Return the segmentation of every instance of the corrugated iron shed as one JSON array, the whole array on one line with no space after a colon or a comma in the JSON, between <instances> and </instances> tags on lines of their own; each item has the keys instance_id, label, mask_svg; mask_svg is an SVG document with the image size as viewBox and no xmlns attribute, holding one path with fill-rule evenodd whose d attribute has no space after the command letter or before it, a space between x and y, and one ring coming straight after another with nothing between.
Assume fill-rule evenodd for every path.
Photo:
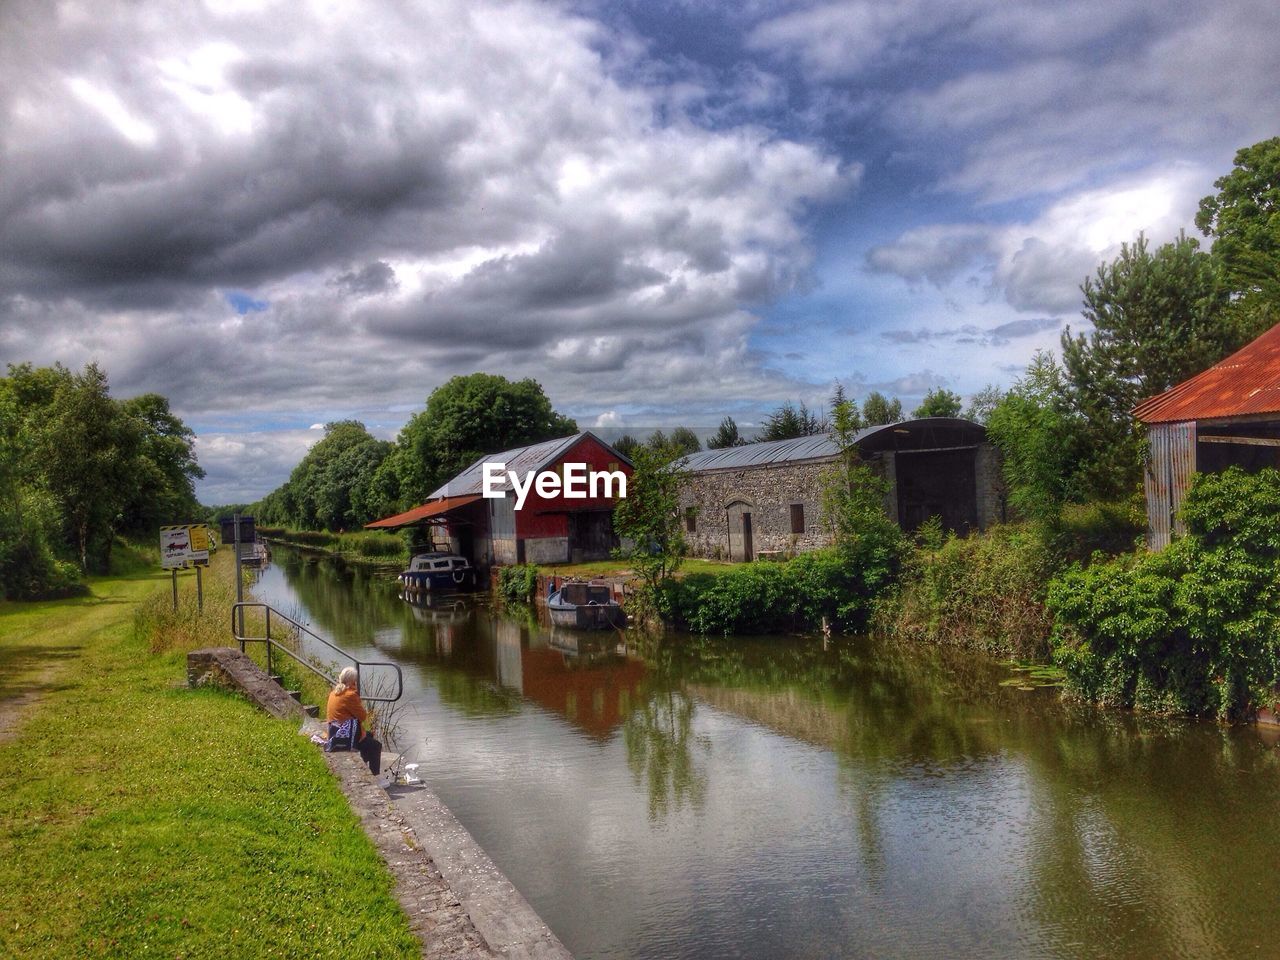
<instances>
[{"instance_id":1,"label":"corrugated iron shed","mask_svg":"<svg viewBox=\"0 0 1280 960\"><path fill-rule=\"evenodd\" d=\"M446 483L430 494L429 500L435 500L443 497L478 496L483 494L483 466L486 462L505 463L505 471L514 471L522 475L529 471L538 471L544 469L584 438L589 436L612 452L617 453L615 449L590 431L585 431L575 435L482 456ZM511 488L505 475L502 481L493 485L495 490L506 490ZM619 462L632 466L631 462L618 452Z\"/></svg>"},{"instance_id":2,"label":"corrugated iron shed","mask_svg":"<svg viewBox=\"0 0 1280 960\"><path fill-rule=\"evenodd\" d=\"M1223 361L1161 394L1146 400L1133 409L1133 414L1139 421L1149 424L1225 418L1249 415L1280 413L1280 325L1277 325Z\"/></svg>"}]
</instances>

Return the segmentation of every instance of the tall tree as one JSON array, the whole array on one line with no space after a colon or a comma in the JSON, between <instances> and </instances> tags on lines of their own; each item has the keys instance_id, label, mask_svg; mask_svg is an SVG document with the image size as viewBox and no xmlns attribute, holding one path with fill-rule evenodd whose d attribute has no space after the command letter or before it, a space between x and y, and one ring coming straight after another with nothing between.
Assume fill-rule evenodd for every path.
<instances>
[{"instance_id":1,"label":"tall tree","mask_svg":"<svg viewBox=\"0 0 1280 960\"><path fill-rule=\"evenodd\" d=\"M757 441L773 441L814 435L826 432L828 425L827 421L811 412L803 402L797 407L788 401L768 415Z\"/></svg>"},{"instance_id":2,"label":"tall tree","mask_svg":"<svg viewBox=\"0 0 1280 960\"><path fill-rule=\"evenodd\" d=\"M878 391L872 391L865 399L862 410L862 416L867 426L885 425L900 422L903 418L903 411L901 401L894 397L891 401Z\"/></svg>"},{"instance_id":3,"label":"tall tree","mask_svg":"<svg viewBox=\"0 0 1280 960\"><path fill-rule=\"evenodd\" d=\"M193 483L206 475L197 460L194 448L195 435L170 409L168 400L159 394L149 393L123 401L121 407L123 414L138 421L140 432L139 454L134 470L134 480L124 512L124 528L133 533L150 536L162 524L194 519L200 511Z\"/></svg>"},{"instance_id":4,"label":"tall tree","mask_svg":"<svg viewBox=\"0 0 1280 960\"><path fill-rule=\"evenodd\" d=\"M633 459L634 469L628 483L627 496L618 502L614 516L614 526L624 545L616 554L628 561L643 582L645 589L643 603L652 604L657 588L678 570L687 549L679 512L679 489L687 474L670 466L677 456L672 449L646 446L637 447Z\"/></svg>"},{"instance_id":5,"label":"tall tree","mask_svg":"<svg viewBox=\"0 0 1280 960\"><path fill-rule=\"evenodd\" d=\"M964 413L965 418L979 423L987 424L991 414L1004 397L1005 391L994 385L989 384L973 395Z\"/></svg>"},{"instance_id":6,"label":"tall tree","mask_svg":"<svg viewBox=\"0 0 1280 960\"><path fill-rule=\"evenodd\" d=\"M730 416L726 416L721 422L716 432L707 440L707 449L722 449L744 445L747 441L741 437L735 420Z\"/></svg>"},{"instance_id":7,"label":"tall tree","mask_svg":"<svg viewBox=\"0 0 1280 960\"><path fill-rule=\"evenodd\" d=\"M629 433L624 433L610 444L625 457L632 460L636 448L640 446L640 442L636 437Z\"/></svg>"},{"instance_id":8,"label":"tall tree","mask_svg":"<svg viewBox=\"0 0 1280 960\"><path fill-rule=\"evenodd\" d=\"M1065 330L1061 340L1068 400L1074 412L1085 421L1093 454L1084 466L1085 495L1108 500L1129 494L1140 477L1139 434L1129 412L1142 399L1157 394L1218 361L1238 345L1238 333L1219 322L1230 295L1215 259L1199 249L1196 241L1183 235L1151 252L1144 235L1133 244L1123 244L1118 259L1099 266L1095 277L1086 279L1082 287L1085 300L1084 318L1093 326L1087 334Z\"/></svg>"},{"instance_id":9,"label":"tall tree","mask_svg":"<svg viewBox=\"0 0 1280 960\"><path fill-rule=\"evenodd\" d=\"M914 411L913 416L917 418L938 417L958 417L962 408L962 401L959 395L945 388L939 387L927 392L920 406Z\"/></svg>"},{"instance_id":10,"label":"tall tree","mask_svg":"<svg viewBox=\"0 0 1280 960\"><path fill-rule=\"evenodd\" d=\"M695 432L689 428L681 426L673 429L669 442L677 457L699 452L702 448L700 441Z\"/></svg>"}]
</instances>

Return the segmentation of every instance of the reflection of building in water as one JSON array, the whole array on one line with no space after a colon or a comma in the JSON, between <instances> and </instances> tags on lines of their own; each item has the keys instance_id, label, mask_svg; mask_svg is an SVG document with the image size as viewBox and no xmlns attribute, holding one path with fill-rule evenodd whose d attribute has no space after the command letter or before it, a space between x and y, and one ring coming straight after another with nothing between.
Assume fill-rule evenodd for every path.
<instances>
[{"instance_id":1,"label":"reflection of building in water","mask_svg":"<svg viewBox=\"0 0 1280 960\"><path fill-rule=\"evenodd\" d=\"M498 618L494 625L496 672L501 685L517 691L543 708L563 716L592 736L604 738L612 734L629 714L645 675L644 662L616 653L614 637L602 641L574 637L579 643L566 645L558 634L551 637L510 620Z\"/></svg>"}]
</instances>

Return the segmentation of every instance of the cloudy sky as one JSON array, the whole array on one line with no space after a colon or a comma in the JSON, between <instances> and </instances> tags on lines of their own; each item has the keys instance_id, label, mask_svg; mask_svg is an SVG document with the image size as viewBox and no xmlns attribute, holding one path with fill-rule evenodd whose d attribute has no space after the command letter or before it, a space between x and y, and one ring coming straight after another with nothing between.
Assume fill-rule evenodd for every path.
<instances>
[{"instance_id":1,"label":"cloudy sky","mask_svg":"<svg viewBox=\"0 0 1280 960\"><path fill-rule=\"evenodd\" d=\"M541 380L557 407L591 426L713 425L727 413L747 424L784 399L821 403L837 379L856 397L875 387L914 402L932 385L970 394L988 383L1008 384L1036 349L1054 346L1065 323L1079 326L1080 281L1140 230L1161 241L1192 225L1196 202L1230 166L1235 149L1280 133L1280 5L1271 0L1052 0L839 0L832 2L633 0L562 2L149 2L6 0L0 4L0 362L102 363L118 396L159 390L198 432L205 503L254 499L279 483L328 419L356 417L387 438L450 375L480 370Z\"/></svg>"}]
</instances>

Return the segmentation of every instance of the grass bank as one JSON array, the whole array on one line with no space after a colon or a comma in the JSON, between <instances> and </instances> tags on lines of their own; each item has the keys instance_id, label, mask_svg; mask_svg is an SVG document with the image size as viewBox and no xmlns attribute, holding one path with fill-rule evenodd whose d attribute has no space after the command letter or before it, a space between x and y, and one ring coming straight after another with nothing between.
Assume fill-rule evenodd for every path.
<instances>
[{"instance_id":1,"label":"grass bank","mask_svg":"<svg viewBox=\"0 0 1280 960\"><path fill-rule=\"evenodd\" d=\"M27 690L40 695L0 750L0 905L0 956L47 957L143 956L190 957L412 957L421 950L392 894L391 880L314 746L239 697L213 689L190 691L184 685L186 648L213 640L199 622L188 635L173 625L165 638L148 633L156 624L134 614L168 590L168 578L155 573L90 579L91 596L38 603L0 603L0 696L6 703ZM195 589L187 573L183 591Z\"/></svg>"},{"instance_id":2,"label":"grass bank","mask_svg":"<svg viewBox=\"0 0 1280 960\"><path fill-rule=\"evenodd\" d=\"M298 531L279 528L259 527L258 531L264 538L326 553L349 561L379 565L407 567L410 557L409 545L402 535L375 531L362 531L346 533L332 533L324 531Z\"/></svg>"}]
</instances>

